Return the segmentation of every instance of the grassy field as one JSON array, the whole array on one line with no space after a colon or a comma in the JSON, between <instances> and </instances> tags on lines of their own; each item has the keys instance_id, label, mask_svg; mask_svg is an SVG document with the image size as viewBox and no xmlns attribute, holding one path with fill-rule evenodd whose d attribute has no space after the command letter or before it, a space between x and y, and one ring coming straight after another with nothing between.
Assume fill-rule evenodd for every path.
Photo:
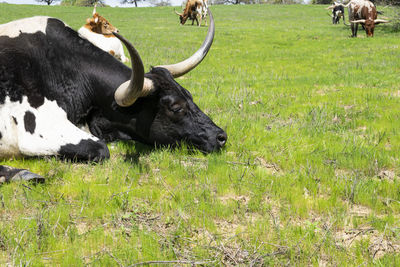
<instances>
[{"instance_id":1,"label":"grassy field","mask_svg":"<svg viewBox=\"0 0 400 267\"><path fill-rule=\"evenodd\" d=\"M359 38L349 38L351 30L343 25L332 25L324 6L292 5L288 6L253 5L249 6L211 6L216 22L216 36L210 53L201 65L176 81L192 92L195 102L228 133L227 147L222 152L206 155L185 150L154 149L134 142L110 143L111 159L101 164L81 164L65 162L54 158L2 160L2 164L27 168L49 178L45 184L37 185L22 183L5 184L0 187L0 265L57 265L61 266L102 265L136 266L146 262L160 264L164 261L174 264L235 265L400 265L400 33L392 31L390 25L377 25L374 38L367 38L360 28ZM207 27L180 26L172 7L156 8L98 8L99 12L111 21L137 48L147 69L153 65L177 62L192 54L200 45L207 31ZM77 30L91 13L91 8L0 5L0 23L32 15L47 15L60 18Z\"/></svg>"}]
</instances>

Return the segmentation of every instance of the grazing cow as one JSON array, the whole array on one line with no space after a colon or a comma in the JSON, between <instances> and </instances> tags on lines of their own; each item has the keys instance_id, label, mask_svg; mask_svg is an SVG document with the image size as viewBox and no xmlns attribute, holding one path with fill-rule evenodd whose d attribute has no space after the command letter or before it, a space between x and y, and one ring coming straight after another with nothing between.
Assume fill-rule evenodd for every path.
<instances>
[{"instance_id":1,"label":"grazing cow","mask_svg":"<svg viewBox=\"0 0 400 267\"><path fill-rule=\"evenodd\" d=\"M332 23L335 24L339 24L340 20L340 18L343 18L343 22L345 25L344 7L345 6L339 3L335 2L334 5L332 5L326 9L332 9L332 13L331 15L332 19Z\"/></svg>"},{"instance_id":2,"label":"grazing cow","mask_svg":"<svg viewBox=\"0 0 400 267\"><path fill-rule=\"evenodd\" d=\"M145 75L143 63L137 51L128 41L118 34L114 33L126 46L131 57L132 69L128 67L86 40L80 37L78 33L57 19L46 17L35 17L16 20L0 26L0 158L24 156L58 156L62 158L84 161L99 161L110 157L106 142L117 140L134 140L151 145L174 146L184 142L206 153L220 150L224 146L227 139L226 133L198 108L189 92L173 79L193 70L204 58L212 45L215 29L214 22L210 11L210 25L205 40L200 48L189 58L179 63L154 67ZM0 165L0 181L39 179L41 177L27 171ZM83 131L84 126L89 132Z\"/></svg>"},{"instance_id":3,"label":"grazing cow","mask_svg":"<svg viewBox=\"0 0 400 267\"><path fill-rule=\"evenodd\" d=\"M87 19L87 23L78 30L79 34L101 49L109 53L119 60L125 63L130 60L125 56L122 44L119 39L115 37L112 33L115 32L119 32L117 28L116 28L103 17L99 15L96 11L96 3L93 12L93 17Z\"/></svg>"},{"instance_id":4,"label":"grazing cow","mask_svg":"<svg viewBox=\"0 0 400 267\"><path fill-rule=\"evenodd\" d=\"M348 7L349 15L349 20L351 23L352 37L357 37L358 24L361 23L366 32L368 37L373 37L375 25L382 23L387 23L388 21L380 19L377 19L377 13L375 5L371 1L365 0L352 0L344 7Z\"/></svg>"},{"instance_id":5,"label":"grazing cow","mask_svg":"<svg viewBox=\"0 0 400 267\"><path fill-rule=\"evenodd\" d=\"M194 23L194 21L196 21L198 26L202 25L201 24L202 19L205 19L205 23L207 26L207 20L206 20L208 5L207 6L207 1L203 2L203 0L188 0L186 4L185 8L182 13L174 12L179 16L180 20L180 24L184 25L188 19L192 20L192 26Z\"/></svg>"}]
</instances>

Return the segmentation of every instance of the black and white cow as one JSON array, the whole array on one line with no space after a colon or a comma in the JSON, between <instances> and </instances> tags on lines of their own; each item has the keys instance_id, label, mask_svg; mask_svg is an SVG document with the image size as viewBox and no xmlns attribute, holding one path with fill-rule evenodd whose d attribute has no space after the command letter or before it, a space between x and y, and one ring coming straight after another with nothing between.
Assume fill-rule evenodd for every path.
<instances>
[{"instance_id":1,"label":"black and white cow","mask_svg":"<svg viewBox=\"0 0 400 267\"><path fill-rule=\"evenodd\" d=\"M332 11L332 23L335 24L339 24L341 18L343 19L343 23L345 24L345 20L344 7L343 5L337 5L339 6L335 6Z\"/></svg>"},{"instance_id":2,"label":"black and white cow","mask_svg":"<svg viewBox=\"0 0 400 267\"><path fill-rule=\"evenodd\" d=\"M340 20L340 18L343 18L343 23L345 24L344 6L344 5L340 3L334 2L334 4L325 9L332 9L332 13L331 15L332 19L332 23L335 24L339 24Z\"/></svg>"},{"instance_id":3,"label":"black and white cow","mask_svg":"<svg viewBox=\"0 0 400 267\"><path fill-rule=\"evenodd\" d=\"M210 25L204 42L197 52L187 59L176 64L155 67L145 74L143 64L137 51L126 39L115 33L128 49L132 63L131 69L85 39L81 38L78 33L57 19L48 17L34 17L17 20L0 26L0 158L24 156L58 156L62 158L86 161L99 161L110 157L106 142L117 140L136 140L147 144L175 146L181 142L185 142L204 152L211 152L219 150L226 144L227 134L212 122L195 104L189 91L179 85L174 79L192 70L204 59L212 44L215 29L211 12ZM27 171L0 165L0 181L40 179L42 177ZM84 125L90 131L83 131Z\"/></svg>"}]
</instances>

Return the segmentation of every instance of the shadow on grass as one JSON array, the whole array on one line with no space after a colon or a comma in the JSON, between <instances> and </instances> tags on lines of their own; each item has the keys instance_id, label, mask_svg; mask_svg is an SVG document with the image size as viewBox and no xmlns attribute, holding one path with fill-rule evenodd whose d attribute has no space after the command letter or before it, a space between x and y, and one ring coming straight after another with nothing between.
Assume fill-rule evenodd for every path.
<instances>
[{"instance_id":1,"label":"shadow on grass","mask_svg":"<svg viewBox=\"0 0 400 267\"><path fill-rule=\"evenodd\" d=\"M126 152L124 161L126 162L130 162L134 164L138 164L140 156L147 155L151 153L157 149L156 147L148 145L133 141L120 141L125 149L126 149Z\"/></svg>"}]
</instances>

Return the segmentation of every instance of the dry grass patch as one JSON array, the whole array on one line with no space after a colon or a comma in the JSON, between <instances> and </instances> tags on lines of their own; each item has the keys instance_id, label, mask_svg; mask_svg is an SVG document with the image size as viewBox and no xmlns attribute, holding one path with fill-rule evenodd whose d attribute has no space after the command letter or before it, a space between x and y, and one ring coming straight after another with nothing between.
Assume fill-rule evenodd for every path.
<instances>
[{"instance_id":1,"label":"dry grass patch","mask_svg":"<svg viewBox=\"0 0 400 267\"><path fill-rule=\"evenodd\" d=\"M372 210L370 208L360 205L351 205L350 209L349 210L349 215L353 217L361 217L365 218L371 215L372 214Z\"/></svg>"},{"instance_id":2,"label":"dry grass patch","mask_svg":"<svg viewBox=\"0 0 400 267\"><path fill-rule=\"evenodd\" d=\"M342 247L348 249L354 246L358 243L362 241L368 242L368 251L371 257L377 260L387 254L400 253L400 241L388 237L385 232L381 234L376 229L369 227L361 227L356 229L346 229L339 231L335 232L335 242L337 246Z\"/></svg>"},{"instance_id":3,"label":"dry grass patch","mask_svg":"<svg viewBox=\"0 0 400 267\"><path fill-rule=\"evenodd\" d=\"M378 175L377 177L382 180L386 180L392 182L396 179L397 179L397 177L394 171L390 170L381 170Z\"/></svg>"},{"instance_id":4,"label":"dry grass patch","mask_svg":"<svg viewBox=\"0 0 400 267\"><path fill-rule=\"evenodd\" d=\"M235 201L240 203L243 204L247 205L250 200L250 197L245 195L236 195L232 193L222 196L219 196L218 198L222 203L226 205L229 201Z\"/></svg>"},{"instance_id":5,"label":"dry grass patch","mask_svg":"<svg viewBox=\"0 0 400 267\"><path fill-rule=\"evenodd\" d=\"M341 84L331 85L325 85L315 84L315 88L319 89L315 92L319 95L322 96L324 96L331 93L339 92L341 90L336 88L340 87L344 87L345 86Z\"/></svg>"},{"instance_id":6,"label":"dry grass patch","mask_svg":"<svg viewBox=\"0 0 400 267\"><path fill-rule=\"evenodd\" d=\"M269 173L274 175L280 172L281 171L279 167L274 163L267 162L265 159L259 156L255 158L255 164L261 167L261 168Z\"/></svg>"}]
</instances>

